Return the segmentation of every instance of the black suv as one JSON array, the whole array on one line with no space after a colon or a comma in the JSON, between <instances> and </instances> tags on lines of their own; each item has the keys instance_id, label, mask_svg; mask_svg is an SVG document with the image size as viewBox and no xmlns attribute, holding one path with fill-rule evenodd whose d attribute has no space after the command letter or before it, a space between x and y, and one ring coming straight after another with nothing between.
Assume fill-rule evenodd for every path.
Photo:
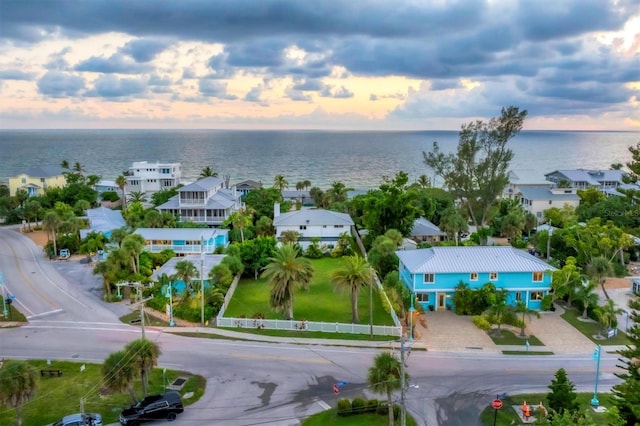
<instances>
[{"instance_id":1,"label":"black suv","mask_svg":"<svg viewBox=\"0 0 640 426\"><path fill-rule=\"evenodd\" d=\"M168 391L158 395L148 396L134 405L122 411L119 417L120 424L130 426L145 422L161 419L166 419L170 421L176 420L177 414L184 412L183 404L180 395L177 391Z\"/></svg>"}]
</instances>

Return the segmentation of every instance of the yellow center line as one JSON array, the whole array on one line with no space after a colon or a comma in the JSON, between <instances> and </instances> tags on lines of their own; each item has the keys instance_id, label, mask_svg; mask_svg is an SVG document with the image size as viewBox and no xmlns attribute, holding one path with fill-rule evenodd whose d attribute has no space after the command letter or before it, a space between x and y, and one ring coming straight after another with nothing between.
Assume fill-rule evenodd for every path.
<instances>
[{"instance_id":1,"label":"yellow center line","mask_svg":"<svg viewBox=\"0 0 640 426\"><path fill-rule=\"evenodd\" d=\"M245 359L249 359L269 361L284 362L310 363L315 364L331 364L331 362L327 360L321 359L306 359L294 357L270 356L257 355L244 353L229 353L228 356L236 358Z\"/></svg>"}]
</instances>

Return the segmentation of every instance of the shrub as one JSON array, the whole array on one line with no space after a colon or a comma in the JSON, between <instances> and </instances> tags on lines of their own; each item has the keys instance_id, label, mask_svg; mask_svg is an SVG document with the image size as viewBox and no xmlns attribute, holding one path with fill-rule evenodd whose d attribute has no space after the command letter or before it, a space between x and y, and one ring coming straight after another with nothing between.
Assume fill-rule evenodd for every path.
<instances>
[{"instance_id":1,"label":"shrub","mask_svg":"<svg viewBox=\"0 0 640 426\"><path fill-rule=\"evenodd\" d=\"M393 412L394 420L398 420L400 417L401 408L400 407L398 404L394 404L392 408L393 410Z\"/></svg>"},{"instance_id":2,"label":"shrub","mask_svg":"<svg viewBox=\"0 0 640 426\"><path fill-rule=\"evenodd\" d=\"M389 409L386 403L379 403L376 409L376 414L385 416L388 415L388 409Z\"/></svg>"},{"instance_id":3,"label":"shrub","mask_svg":"<svg viewBox=\"0 0 640 426\"><path fill-rule=\"evenodd\" d=\"M106 191L101 194L101 199L105 201L114 202L118 201L120 198L117 192L113 191Z\"/></svg>"},{"instance_id":4,"label":"shrub","mask_svg":"<svg viewBox=\"0 0 640 426\"><path fill-rule=\"evenodd\" d=\"M366 412L371 413L375 413L377 409L380 404L378 400L376 399L371 399L367 401L366 408Z\"/></svg>"},{"instance_id":5,"label":"shrub","mask_svg":"<svg viewBox=\"0 0 640 426\"><path fill-rule=\"evenodd\" d=\"M348 399L342 398L342 399L338 400L337 407L337 415L340 416L344 417L349 416L352 414L352 405L350 401Z\"/></svg>"},{"instance_id":6,"label":"shrub","mask_svg":"<svg viewBox=\"0 0 640 426\"><path fill-rule=\"evenodd\" d=\"M323 253L318 243L314 241L308 247L306 251L305 256L312 259L316 259L321 258L323 257Z\"/></svg>"},{"instance_id":7,"label":"shrub","mask_svg":"<svg viewBox=\"0 0 640 426\"><path fill-rule=\"evenodd\" d=\"M546 311L550 311L553 305L553 299L551 295L545 295L542 300L541 303L541 310Z\"/></svg>"},{"instance_id":8,"label":"shrub","mask_svg":"<svg viewBox=\"0 0 640 426\"><path fill-rule=\"evenodd\" d=\"M477 315L472 317L472 321L474 325L475 325L480 329L486 331L490 329L491 328L491 324L490 323L486 317L481 315Z\"/></svg>"},{"instance_id":9,"label":"shrub","mask_svg":"<svg viewBox=\"0 0 640 426\"><path fill-rule=\"evenodd\" d=\"M355 397L357 398L354 398L351 404L351 410L352 414L360 414L365 412L366 410L366 404L367 404L366 400L360 397Z\"/></svg>"}]
</instances>

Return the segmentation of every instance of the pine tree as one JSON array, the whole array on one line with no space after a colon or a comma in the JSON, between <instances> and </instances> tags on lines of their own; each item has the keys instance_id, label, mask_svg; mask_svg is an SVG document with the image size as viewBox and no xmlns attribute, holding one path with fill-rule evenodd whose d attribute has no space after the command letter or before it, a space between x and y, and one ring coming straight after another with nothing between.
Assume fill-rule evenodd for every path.
<instances>
[{"instance_id":1,"label":"pine tree","mask_svg":"<svg viewBox=\"0 0 640 426\"><path fill-rule=\"evenodd\" d=\"M631 310L630 317L632 325L627 332L628 337L631 342L626 348L619 351L621 358L618 359L622 364L618 366L624 371L616 374L623 382L613 387L614 403L618 408L621 416L625 421L627 426L633 426L640 423L640 299L636 298L628 303Z\"/></svg>"},{"instance_id":2,"label":"pine tree","mask_svg":"<svg viewBox=\"0 0 640 426\"><path fill-rule=\"evenodd\" d=\"M578 409L577 397L575 390L575 385L568 379L566 371L561 367L556 373L549 386L548 386L551 391L547 396L549 407L557 413L561 414L567 411L574 411Z\"/></svg>"}]
</instances>

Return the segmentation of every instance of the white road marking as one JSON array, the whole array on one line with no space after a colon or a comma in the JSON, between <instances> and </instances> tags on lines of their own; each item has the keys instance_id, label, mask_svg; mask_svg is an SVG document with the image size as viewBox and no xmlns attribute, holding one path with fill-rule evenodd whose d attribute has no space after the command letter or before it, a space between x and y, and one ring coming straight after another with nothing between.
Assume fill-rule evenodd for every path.
<instances>
[{"instance_id":1,"label":"white road marking","mask_svg":"<svg viewBox=\"0 0 640 426\"><path fill-rule=\"evenodd\" d=\"M25 317L28 319L35 318L49 315L65 311L62 309L57 309L55 310L49 311L41 313L28 316Z\"/></svg>"},{"instance_id":2,"label":"white road marking","mask_svg":"<svg viewBox=\"0 0 640 426\"><path fill-rule=\"evenodd\" d=\"M328 410L332 408L332 407L325 402L321 400L318 400L317 403L319 405L325 410Z\"/></svg>"}]
</instances>

